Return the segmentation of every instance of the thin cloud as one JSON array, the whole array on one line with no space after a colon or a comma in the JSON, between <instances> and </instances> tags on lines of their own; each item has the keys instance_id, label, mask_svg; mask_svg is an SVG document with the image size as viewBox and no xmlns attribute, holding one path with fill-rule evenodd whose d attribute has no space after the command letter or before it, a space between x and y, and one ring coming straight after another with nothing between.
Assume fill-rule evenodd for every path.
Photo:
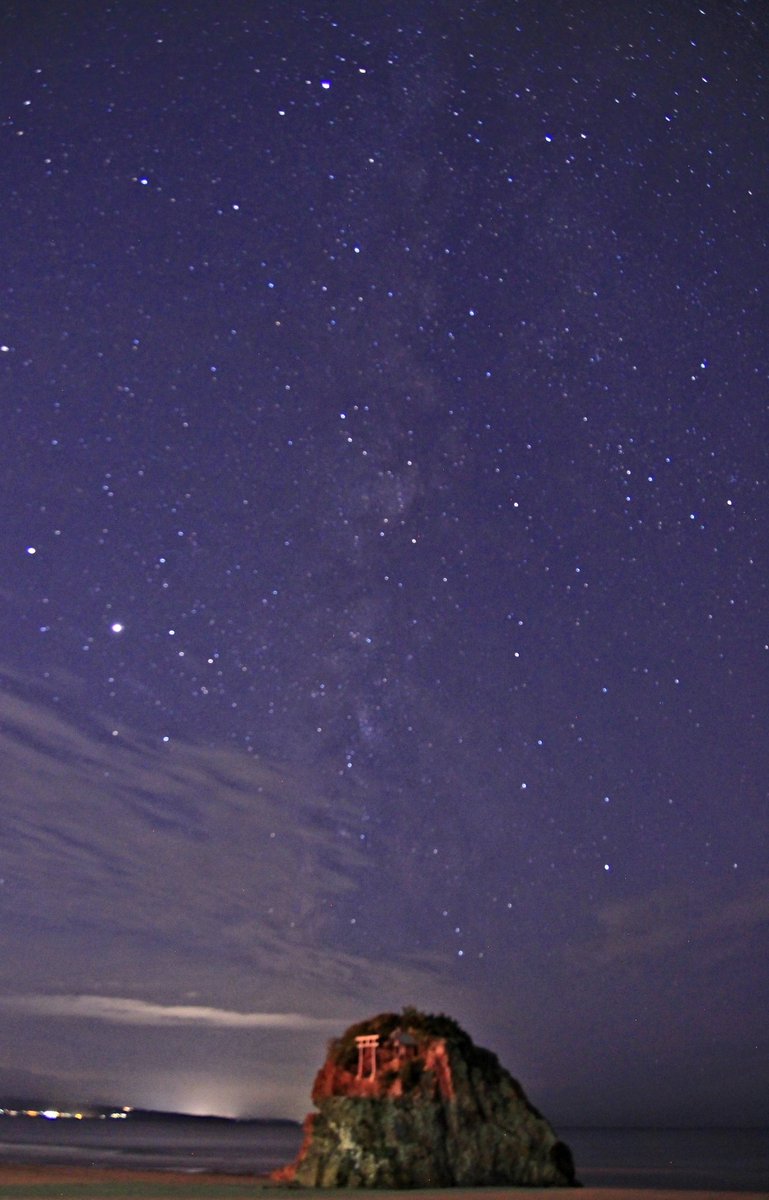
<instances>
[{"instance_id":1,"label":"thin cloud","mask_svg":"<svg viewBox=\"0 0 769 1200\"><path fill-rule=\"evenodd\" d=\"M217 1028L303 1030L338 1029L346 1023L338 1018L320 1018L294 1012L243 1012L200 1006L162 1005L136 999L90 995L18 995L0 998L0 1006L37 1015L95 1019L120 1024L161 1026L197 1025Z\"/></svg>"},{"instance_id":2,"label":"thin cloud","mask_svg":"<svg viewBox=\"0 0 769 1200\"><path fill-rule=\"evenodd\" d=\"M595 937L579 947L578 955L570 951L570 957L602 967L613 967L618 964L645 963L666 956L691 954L703 968L743 955L756 938L763 935L769 921L769 897L764 880L740 895L727 898L716 895L695 894L683 887L660 888L645 895L604 905L596 912L597 926Z\"/></svg>"},{"instance_id":3,"label":"thin cloud","mask_svg":"<svg viewBox=\"0 0 769 1200\"><path fill-rule=\"evenodd\" d=\"M297 770L283 769L229 748L211 748L176 739L171 745L152 745L125 727L117 738L96 723L79 728L68 708L22 693L21 685L0 670L0 760L3 764L4 823L2 881L5 918L0 943L6 970L18 990L41 995L47 987L68 994L85 984L89 994L113 990L103 981L131 979L172 943L176 960L191 967L180 991L231 976L233 963L247 980L259 972L267 1009L292 1012L298 1003L286 996L287 984L301 976L305 984L318 954L320 974L336 979L343 966L336 909L345 900L352 908L363 851L338 834L354 817L336 795L332 804L320 783ZM34 939L34 956L19 931L29 929ZM77 955L59 954L68 938Z\"/></svg>"},{"instance_id":4,"label":"thin cloud","mask_svg":"<svg viewBox=\"0 0 769 1200\"><path fill-rule=\"evenodd\" d=\"M358 818L334 787L294 766L269 763L231 747L209 747L177 738L169 745L153 743L125 726L113 738L111 723L85 722L72 694L62 687L60 702L3 671L0 663L0 760L3 765L3 859L0 883L4 908L0 939L6 1022L34 1023L41 1071L62 1058L55 1029L67 1017L87 1059L100 1026L119 1047L128 1039L138 1070L156 1067L150 1051L135 1047L130 1030L164 1028L189 1044L204 1030L259 1033L263 1066L276 1055L285 1068L285 1037L321 1043L367 1011L416 1003L421 1007L466 1011L471 987L446 979L446 953L402 936L385 951L361 941L357 917L370 903L360 883L362 868L373 864L350 831ZM304 1096L304 1066L295 1065L298 1096ZM163 1004L134 1000L137 986ZM259 979L259 1013L252 1013L255 979ZM209 998L223 1008L204 1008L199 997ZM392 856L378 868L391 877ZM346 1015L332 1021L317 1020L332 1013Z\"/></svg>"}]
</instances>

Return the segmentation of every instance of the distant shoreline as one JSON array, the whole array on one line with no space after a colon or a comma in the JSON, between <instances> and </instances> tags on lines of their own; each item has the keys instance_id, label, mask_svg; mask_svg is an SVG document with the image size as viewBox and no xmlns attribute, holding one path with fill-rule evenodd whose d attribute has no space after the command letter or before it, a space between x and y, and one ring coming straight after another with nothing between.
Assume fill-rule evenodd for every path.
<instances>
[{"instance_id":1,"label":"distant shoreline","mask_svg":"<svg viewBox=\"0 0 769 1200\"><path fill-rule=\"evenodd\" d=\"M346 1189L304 1189L274 1185L265 1176L217 1174L210 1172L149 1171L96 1167L41 1166L0 1164L0 1200L40 1200L43 1196L55 1200L205 1200L234 1200L260 1193L265 1200L269 1196L309 1200L313 1197L366 1198L370 1200L459 1200L471 1196L484 1200L552 1200L572 1194L580 1200L766 1200L767 1192L649 1188L588 1187L576 1190L565 1188L505 1188L501 1187L428 1189L393 1191Z\"/></svg>"}]
</instances>

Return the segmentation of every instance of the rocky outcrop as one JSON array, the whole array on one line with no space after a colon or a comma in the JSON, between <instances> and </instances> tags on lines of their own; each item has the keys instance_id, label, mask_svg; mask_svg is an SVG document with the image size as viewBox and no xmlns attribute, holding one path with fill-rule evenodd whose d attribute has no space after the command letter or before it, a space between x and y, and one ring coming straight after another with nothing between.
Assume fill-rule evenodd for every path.
<instances>
[{"instance_id":1,"label":"rocky outcrop","mask_svg":"<svg viewBox=\"0 0 769 1200\"><path fill-rule=\"evenodd\" d=\"M407 1008L401 1014L385 1013L350 1028L342 1037L330 1043L328 1055L315 1080L311 1097L318 1110L305 1119L303 1144L296 1162L275 1175L276 1179L308 1187L370 1187L393 1188L500 1185L567 1186L576 1184L571 1152L527 1099L523 1090L491 1052L478 1047L451 1018L429 1016ZM379 1042L375 1048L357 1043L364 1037Z\"/></svg>"}]
</instances>

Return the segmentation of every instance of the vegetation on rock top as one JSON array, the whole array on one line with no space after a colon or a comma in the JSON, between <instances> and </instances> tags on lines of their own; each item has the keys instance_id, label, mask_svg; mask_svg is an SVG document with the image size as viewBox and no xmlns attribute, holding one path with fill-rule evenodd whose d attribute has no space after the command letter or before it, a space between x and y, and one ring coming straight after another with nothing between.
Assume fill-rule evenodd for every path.
<instances>
[{"instance_id":1,"label":"vegetation on rock top","mask_svg":"<svg viewBox=\"0 0 769 1200\"><path fill-rule=\"evenodd\" d=\"M478 1069L484 1078L491 1079L503 1071L495 1054L474 1044L471 1038L454 1019L444 1014L427 1014L407 1005L400 1013L384 1012L351 1026L337 1039L333 1039L329 1045L329 1057L336 1066L348 1071L355 1071L357 1064L356 1037L377 1034L383 1042L399 1030L413 1036L417 1043L438 1037L455 1046L471 1067Z\"/></svg>"}]
</instances>

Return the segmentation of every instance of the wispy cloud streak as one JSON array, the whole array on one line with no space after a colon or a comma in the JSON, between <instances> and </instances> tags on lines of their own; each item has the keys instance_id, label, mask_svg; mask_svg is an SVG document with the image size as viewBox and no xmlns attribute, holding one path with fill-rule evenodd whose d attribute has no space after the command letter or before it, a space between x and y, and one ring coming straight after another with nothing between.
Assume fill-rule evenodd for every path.
<instances>
[{"instance_id":1,"label":"wispy cloud streak","mask_svg":"<svg viewBox=\"0 0 769 1200\"><path fill-rule=\"evenodd\" d=\"M137 999L91 995L12 995L0 999L0 1006L36 1015L95 1019L120 1024L160 1026L195 1025L217 1028L292 1030L338 1029L344 1022L338 1018L320 1018L294 1012L242 1012L203 1006L162 1005Z\"/></svg>"}]
</instances>

